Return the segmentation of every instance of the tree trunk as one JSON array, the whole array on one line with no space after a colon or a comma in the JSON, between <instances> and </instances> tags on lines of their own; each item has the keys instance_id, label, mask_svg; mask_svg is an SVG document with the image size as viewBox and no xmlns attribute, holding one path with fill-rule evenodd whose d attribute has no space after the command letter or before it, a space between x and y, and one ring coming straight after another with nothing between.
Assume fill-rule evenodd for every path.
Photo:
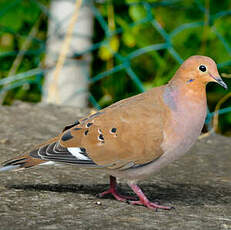
<instances>
[{"instance_id":1,"label":"tree trunk","mask_svg":"<svg viewBox=\"0 0 231 230\"><path fill-rule=\"evenodd\" d=\"M90 9L87 5L82 5L79 11L79 15L76 23L75 24L70 45L65 63L58 77L58 80L56 84L59 101L58 103L61 104L83 107L87 107L88 91L88 79L90 70L91 54L86 54L77 59L72 58L74 54L81 52L87 49L91 46L91 39L93 32L93 15ZM58 56L66 33L66 31L75 8L75 1L55 0L51 1L48 29L48 33L46 57L46 67L52 67L46 75L44 85L43 97L42 101L46 103L57 103L54 97L49 97L50 84L54 84L53 75Z\"/></svg>"}]
</instances>

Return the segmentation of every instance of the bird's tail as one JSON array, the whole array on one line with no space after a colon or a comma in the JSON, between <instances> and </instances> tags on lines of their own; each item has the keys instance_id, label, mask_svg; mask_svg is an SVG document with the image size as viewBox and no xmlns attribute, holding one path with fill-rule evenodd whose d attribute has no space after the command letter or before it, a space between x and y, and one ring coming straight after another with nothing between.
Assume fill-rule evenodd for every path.
<instances>
[{"instance_id":1,"label":"bird's tail","mask_svg":"<svg viewBox=\"0 0 231 230\"><path fill-rule=\"evenodd\" d=\"M34 158L29 155L23 155L4 162L2 163L2 167L0 168L0 172L7 171L23 169L32 167L38 165L40 165L48 162L37 158Z\"/></svg>"},{"instance_id":2,"label":"bird's tail","mask_svg":"<svg viewBox=\"0 0 231 230\"><path fill-rule=\"evenodd\" d=\"M2 167L0 167L0 172L24 169L32 167L38 165L50 165L55 164L54 162L50 161L43 160L39 158L38 153L39 148L46 145L56 141L58 140L59 136L53 138L42 144L35 147L35 149L31 152L28 153L14 158L9 160L2 163Z\"/></svg>"}]
</instances>

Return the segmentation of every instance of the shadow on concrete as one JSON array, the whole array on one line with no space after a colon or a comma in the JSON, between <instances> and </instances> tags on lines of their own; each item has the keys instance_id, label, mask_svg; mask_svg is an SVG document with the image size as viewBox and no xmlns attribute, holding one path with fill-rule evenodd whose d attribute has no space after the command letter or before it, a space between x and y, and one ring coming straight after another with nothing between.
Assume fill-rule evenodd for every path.
<instances>
[{"instance_id":1,"label":"shadow on concrete","mask_svg":"<svg viewBox=\"0 0 231 230\"><path fill-rule=\"evenodd\" d=\"M216 187L208 185L182 184L171 184L167 187L156 185L144 184L140 186L143 190L150 200L162 200L165 202L183 203L187 205L191 205L220 204L227 204L230 202L231 192L231 187L226 187L222 186ZM67 193L67 192L79 194L87 194L95 196L108 188L108 184L92 184L90 185L74 184L21 184L13 184L5 186L9 189L16 189L34 191L45 191L61 193ZM126 195L132 195L130 189L123 186L123 190L119 189L120 192Z\"/></svg>"}]
</instances>

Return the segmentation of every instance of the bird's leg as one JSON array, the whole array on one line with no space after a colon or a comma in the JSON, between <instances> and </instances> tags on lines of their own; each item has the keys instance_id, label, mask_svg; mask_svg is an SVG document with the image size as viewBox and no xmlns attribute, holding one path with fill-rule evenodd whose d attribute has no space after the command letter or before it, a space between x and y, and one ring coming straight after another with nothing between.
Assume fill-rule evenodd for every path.
<instances>
[{"instance_id":1,"label":"bird's leg","mask_svg":"<svg viewBox=\"0 0 231 230\"><path fill-rule=\"evenodd\" d=\"M102 197L108 194L109 194L113 195L115 199L120 201L127 202L129 200L136 200L137 198L129 196L125 196L118 193L117 189L117 185L116 178L112 176L110 176L110 188L107 190L97 195L100 197Z\"/></svg>"},{"instance_id":2,"label":"bird's leg","mask_svg":"<svg viewBox=\"0 0 231 230\"><path fill-rule=\"evenodd\" d=\"M162 209L167 210L174 209L174 207L164 206L154 203L149 201L148 199L144 194L140 188L135 184L129 184L129 185L134 192L139 198L139 200L137 201L131 201L128 203L136 205L142 205L147 207L148 208L157 210L158 209Z\"/></svg>"}]
</instances>

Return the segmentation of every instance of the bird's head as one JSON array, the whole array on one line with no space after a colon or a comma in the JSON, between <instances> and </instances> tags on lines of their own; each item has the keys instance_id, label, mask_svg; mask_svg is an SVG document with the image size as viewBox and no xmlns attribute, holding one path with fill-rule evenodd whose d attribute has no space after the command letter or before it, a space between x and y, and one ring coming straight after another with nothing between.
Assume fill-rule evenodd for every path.
<instances>
[{"instance_id":1,"label":"bird's head","mask_svg":"<svg viewBox=\"0 0 231 230\"><path fill-rule=\"evenodd\" d=\"M216 63L210 58L209 57L196 55L197 56L192 56L190 57L186 60L184 62L180 67L177 72L181 79L182 80L186 82L187 84L202 85L200 84L205 85L209 82L215 82L217 83L226 89L228 88L227 86L221 78L218 72Z\"/></svg>"}]
</instances>

